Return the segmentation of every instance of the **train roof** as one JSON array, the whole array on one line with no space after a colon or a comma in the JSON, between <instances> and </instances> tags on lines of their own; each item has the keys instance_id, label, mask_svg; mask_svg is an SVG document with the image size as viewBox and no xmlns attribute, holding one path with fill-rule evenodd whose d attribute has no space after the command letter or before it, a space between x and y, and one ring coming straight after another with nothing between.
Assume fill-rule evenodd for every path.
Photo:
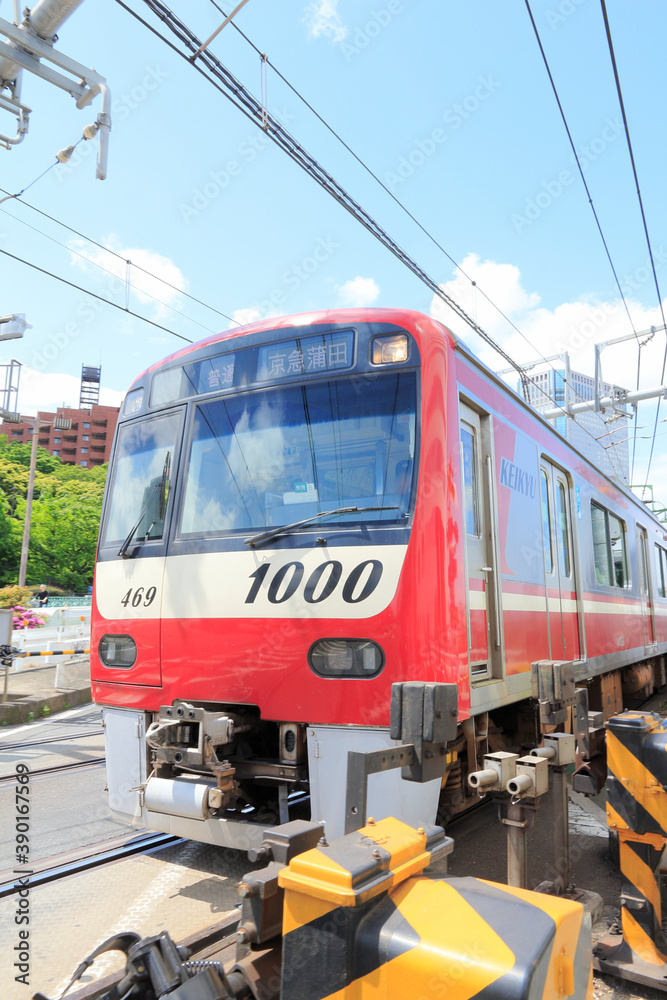
<instances>
[{"instance_id":1,"label":"train roof","mask_svg":"<svg viewBox=\"0 0 667 1000\"><path fill-rule=\"evenodd\" d=\"M445 339L449 339L455 350L501 389L513 397L513 401L552 432L593 471L604 479L615 489L623 493L632 503L641 507L652 520L657 528L665 532L666 526L628 487L610 477L558 431L556 427L480 359L473 352L456 333L439 321L418 310L399 308L382 307L378 308L358 308L319 310L302 313L266 318L215 334L181 348L152 365L134 379L130 386L136 385L145 375L201 349L242 336L268 331L323 324L390 323L396 325L413 325L417 322L425 320L442 330Z\"/></svg>"}]
</instances>

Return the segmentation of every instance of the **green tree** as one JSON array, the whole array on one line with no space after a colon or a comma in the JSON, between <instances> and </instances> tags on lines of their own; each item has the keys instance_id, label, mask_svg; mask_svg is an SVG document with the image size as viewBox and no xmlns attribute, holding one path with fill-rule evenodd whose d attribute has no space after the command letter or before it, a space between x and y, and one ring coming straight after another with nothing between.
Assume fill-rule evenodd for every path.
<instances>
[{"instance_id":1,"label":"green tree","mask_svg":"<svg viewBox=\"0 0 667 1000\"><path fill-rule=\"evenodd\" d=\"M62 462L42 448L38 448L34 490L27 581L34 584L46 582L75 590L86 589L92 581L98 528L107 467L103 466L87 469ZM4 436L0 436L0 584L14 584L18 577L29 473L30 445L7 444Z\"/></svg>"},{"instance_id":2,"label":"green tree","mask_svg":"<svg viewBox=\"0 0 667 1000\"><path fill-rule=\"evenodd\" d=\"M61 484L55 494L45 493L33 503L27 583L54 582L68 589L78 591L84 590L92 584L97 540L103 495L103 485L95 482L70 482Z\"/></svg>"},{"instance_id":3,"label":"green tree","mask_svg":"<svg viewBox=\"0 0 667 1000\"><path fill-rule=\"evenodd\" d=\"M15 519L10 516L11 507L10 503L4 492L0 489L0 585L14 582L17 576L17 569L20 560L21 538L21 527Z\"/></svg>"},{"instance_id":4,"label":"green tree","mask_svg":"<svg viewBox=\"0 0 667 1000\"><path fill-rule=\"evenodd\" d=\"M14 463L22 465L29 469L31 452L31 445L26 443L22 443L14 442L3 452L4 456ZM62 464L58 457L51 455L48 450L38 445L36 457L36 468L39 472L46 473L52 473Z\"/></svg>"}]
</instances>

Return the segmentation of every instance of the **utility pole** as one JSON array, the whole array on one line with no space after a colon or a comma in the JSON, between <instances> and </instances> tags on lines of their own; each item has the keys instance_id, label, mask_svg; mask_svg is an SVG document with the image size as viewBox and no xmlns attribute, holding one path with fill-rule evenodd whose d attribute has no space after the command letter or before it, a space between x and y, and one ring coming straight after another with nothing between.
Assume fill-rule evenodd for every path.
<instances>
[{"instance_id":1,"label":"utility pole","mask_svg":"<svg viewBox=\"0 0 667 1000\"><path fill-rule=\"evenodd\" d=\"M33 424L33 433L32 437L28 487L26 501L26 506L19 572L18 585L21 587L25 585L26 578L31 518L34 486L39 429L40 423L36 421Z\"/></svg>"},{"instance_id":2,"label":"utility pole","mask_svg":"<svg viewBox=\"0 0 667 1000\"><path fill-rule=\"evenodd\" d=\"M33 432L32 440L25 516L18 581L18 586L24 586L26 580L32 508L39 432L41 427L53 424L54 428L61 430L68 430L72 427L70 418L57 417L52 421L43 420L38 417L24 417L17 413L0 409L0 416L7 422L15 423L32 422Z\"/></svg>"},{"instance_id":3,"label":"utility pole","mask_svg":"<svg viewBox=\"0 0 667 1000\"><path fill-rule=\"evenodd\" d=\"M601 367L601 353L606 347L634 340L638 341L640 351L654 336L655 333L667 329L663 324L659 326L653 326L646 330L626 335L610 340L594 344L595 354L595 372L594 376L595 392L595 410L599 411L602 407L601 399L603 390L603 385ZM643 341L638 338L645 338Z\"/></svg>"}]
</instances>

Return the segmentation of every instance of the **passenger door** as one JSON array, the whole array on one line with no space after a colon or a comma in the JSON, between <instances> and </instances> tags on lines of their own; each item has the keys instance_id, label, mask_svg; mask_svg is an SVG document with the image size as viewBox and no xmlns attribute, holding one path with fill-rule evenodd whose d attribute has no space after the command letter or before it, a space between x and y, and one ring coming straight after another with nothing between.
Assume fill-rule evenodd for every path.
<instances>
[{"instance_id":1,"label":"passenger door","mask_svg":"<svg viewBox=\"0 0 667 1000\"><path fill-rule=\"evenodd\" d=\"M542 513L545 570L551 659L575 660L580 658L580 631L579 606L575 571L573 538L569 480L565 472L545 459L540 464L540 493Z\"/></svg>"},{"instance_id":2,"label":"passenger door","mask_svg":"<svg viewBox=\"0 0 667 1000\"><path fill-rule=\"evenodd\" d=\"M495 524L496 510L490 451L480 415L465 404L460 403L460 441L465 539L469 668L472 682L502 675L501 655L500 592L501 583L497 565Z\"/></svg>"},{"instance_id":3,"label":"passenger door","mask_svg":"<svg viewBox=\"0 0 667 1000\"><path fill-rule=\"evenodd\" d=\"M655 610L651 595L649 568L649 553L647 529L637 524L636 528L639 571L639 582L642 612L642 618L644 641L645 648L655 643Z\"/></svg>"}]
</instances>

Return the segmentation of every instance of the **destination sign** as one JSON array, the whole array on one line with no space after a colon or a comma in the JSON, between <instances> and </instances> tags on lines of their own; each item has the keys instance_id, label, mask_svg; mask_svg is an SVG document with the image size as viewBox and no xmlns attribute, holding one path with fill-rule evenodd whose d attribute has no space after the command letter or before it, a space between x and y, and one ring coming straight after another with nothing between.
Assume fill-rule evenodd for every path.
<instances>
[{"instance_id":1,"label":"destination sign","mask_svg":"<svg viewBox=\"0 0 667 1000\"><path fill-rule=\"evenodd\" d=\"M271 381L303 374L326 372L352 367L353 359L354 334L351 330L292 339L268 346L259 349L257 373L257 381Z\"/></svg>"},{"instance_id":2,"label":"destination sign","mask_svg":"<svg viewBox=\"0 0 667 1000\"><path fill-rule=\"evenodd\" d=\"M268 345L221 354L175 367L155 374L152 379L150 406L161 406L177 400L241 386L278 381L303 375L315 375L351 368L354 362L354 331L347 330L295 338Z\"/></svg>"}]
</instances>

